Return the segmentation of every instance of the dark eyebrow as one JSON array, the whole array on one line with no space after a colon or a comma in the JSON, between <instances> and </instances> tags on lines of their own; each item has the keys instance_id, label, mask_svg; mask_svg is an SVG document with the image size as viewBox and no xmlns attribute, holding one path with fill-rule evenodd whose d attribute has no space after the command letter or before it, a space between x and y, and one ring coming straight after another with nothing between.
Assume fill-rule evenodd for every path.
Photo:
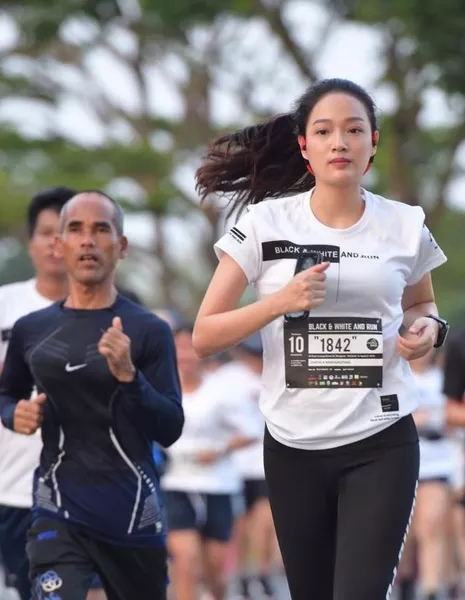
<instances>
[{"instance_id":1,"label":"dark eyebrow","mask_svg":"<svg viewBox=\"0 0 465 600\"><path fill-rule=\"evenodd\" d=\"M111 223L107 221L97 221L93 223L93 227L104 227L110 229L111 229ZM75 219L70 221L66 224L66 227L71 227L82 226L83 222L79 220Z\"/></svg>"},{"instance_id":2,"label":"dark eyebrow","mask_svg":"<svg viewBox=\"0 0 465 600\"><path fill-rule=\"evenodd\" d=\"M74 226L82 226L82 221L76 220L72 220L65 224L67 228Z\"/></svg>"},{"instance_id":3,"label":"dark eyebrow","mask_svg":"<svg viewBox=\"0 0 465 600\"><path fill-rule=\"evenodd\" d=\"M96 227L105 227L109 229L111 229L111 223L107 221L96 221L93 225Z\"/></svg>"},{"instance_id":4,"label":"dark eyebrow","mask_svg":"<svg viewBox=\"0 0 465 600\"><path fill-rule=\"evenodd\" d=\"M361 122L365 122L365 120L363 118L359 117L350 117L346 119L345 118L345 122L354 121ZM333 121L330 119L317 119L311 124L314 125L321 123L328 123Z\"/></svg>"}]
</instances>

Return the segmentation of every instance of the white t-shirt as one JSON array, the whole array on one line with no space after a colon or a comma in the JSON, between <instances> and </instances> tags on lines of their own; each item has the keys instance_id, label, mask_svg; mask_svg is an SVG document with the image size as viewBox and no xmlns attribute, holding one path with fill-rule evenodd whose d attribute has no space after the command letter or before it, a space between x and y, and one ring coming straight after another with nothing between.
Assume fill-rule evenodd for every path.
<instances>
[{"instance_id":1,"label":"white t-shirt","mask_svg":"<svg viewBox=\"0 0 465 600\"><path fill-rule=\"evenodd\" d=\"M455 460L453 445L452 441L445 437L439 440L433 441L426 439L420 435L420 481L422 480L442 477L450 480L454 474ZM422 373L415 373L414 376L417 386L420 392L419 401L419 409L424 409L437 412L445 410L445 397L442 392L443 384L443 374L441 370L437 368L431 368Z\"/></svg>"},{"instance_id":2,"label":"white t-shirt","mask_svg":"<svg viewBox=\"0 0 465 600\"><path fill-rule=\"evenodd\" d=\"M33 474L38 465L42 445L40 431L31 436L27 436L15 433L4 427L0 420L0 505L11 506L21 508L30 508L32 504L32 496ZM4 361L6 356L9 336L14 323L20 318L30 313L48 307L53 302L37 293L35 278L27 281L0 286L0 361Z\"/></svg>"},{"instance_id":3,"label":"white t-shirt","mask_svg":"<svg viewBox=\"0 0 465 600\"><path fill-rule=\"evenodd\" d=\"M263 417L259 409L259 400L261 385L261 376L255 373L243 363L234 361L223 366L217 371L216 375L219 379L219 385L230 386L230 389L234 389L234 394L249 405L250 419L254 419L256 428L260 431L260 439L248 446L238 450L233 453L233 460L243 480L261 480L265 479L263 459L263 444L264 422Z\"/></svg>"},{"instance_id":4,"label":"white t-shirt","mask_svg":"<svg viewBox=\"0 0 465 600\"><path fill-rule=\"evenodd\" d=\"M418 400L409 364L396 353L396 340L403 317L401 301L405 287L417 283L425 274L446 261L445 256L424 224L423 210L364 191L365 212L357 223L346 229L332 229L317 220L310 207L311 191L283 199L266 201L252 207L214 246L219 257L225 252L239 264L260 299L275 293L291 280L295 272L296 260L302 249L320 252L331 264L326 273L327 296L323 304L311 311L310 320L284 327L284 317L276 319L261 330L264 352L264 367L260 405L271 435L286 446L308 449L324 449L351 443L379 432L416 408Z\"/></svg>"},{"instance_id":5,"label":"white t-shirt","mask_svg":"<svg viewBox=\"0 0 465 600\"><path fill-rule=\"evenodd\" d=\"M202 451L223 449L234 437L241 436L256 438L260 436L260 431L253 418L250 418L250 408L231 387L227 388L222 385L218 376L214 374L205 377L200 386L194 393L183 393L183 405L185 420L182 436L168 450L168 460L167 469L162 479L162 486L164 490L182 491L194 493L211 493L232 494L240 492L242 483L239 473L233 461L231 453L225 455L212 464L200 464L195 458L197 453Z\"/></svg>"}]
</instances>

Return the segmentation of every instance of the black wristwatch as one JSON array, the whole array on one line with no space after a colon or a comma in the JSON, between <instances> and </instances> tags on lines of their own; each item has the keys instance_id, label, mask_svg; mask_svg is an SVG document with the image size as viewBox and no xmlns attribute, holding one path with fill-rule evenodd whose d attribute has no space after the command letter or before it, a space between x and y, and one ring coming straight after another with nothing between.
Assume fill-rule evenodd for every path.
<instances>
[{"instance_id":1,"label":"black wristwatch","mask_svg":"<svg viewBox=\"0 0 465 600\"><path fill-rule=\"evenodd\" d=\"M443 346L447 337L450 327L447 321L435 315L430 314L426 316L436 321L439 325L439 330L437 340L433 347L439 348Z\"/></svg>"}]
</instances>

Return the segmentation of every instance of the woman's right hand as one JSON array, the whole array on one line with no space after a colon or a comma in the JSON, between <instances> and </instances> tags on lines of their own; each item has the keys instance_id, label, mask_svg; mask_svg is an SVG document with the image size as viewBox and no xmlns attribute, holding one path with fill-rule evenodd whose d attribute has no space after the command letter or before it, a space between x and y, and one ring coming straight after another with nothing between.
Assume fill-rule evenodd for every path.
<instances>
[{"instance_id":1,"label":"woman's right hand","mask_svg":"<svg viewBox=\"0 0 465 600\"><path fill-rule=\"evenodd\" d=\"M330 262L324 262L313 266L299 273L292 278L289 283L280 290L275 293L275 297L277 305L281 314L287 314L310 310L322 304L326 295L326 276L325 272L330 265Z\"/></svg>"}]
</instances>

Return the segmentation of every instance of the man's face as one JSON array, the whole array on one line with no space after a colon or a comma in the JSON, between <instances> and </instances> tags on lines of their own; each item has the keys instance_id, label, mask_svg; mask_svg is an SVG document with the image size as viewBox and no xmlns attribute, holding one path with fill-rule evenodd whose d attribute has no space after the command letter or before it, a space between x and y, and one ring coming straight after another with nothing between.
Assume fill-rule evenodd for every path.
<instances>
[{"instance_id":1,"label":"man's face","mask_svg":"<svg viewBox=\"0 0 465 600\"><path fill-rule=\"evenodd\" d=\"M43 277L63 279L66 274L64 260L55 253L54 248L56 238L59 233L59 216L58 212L52 209L45 209L39 213L32 237L30 238L28 246L30 256L38 277Z\"/></svg>"},{"instance_id":2,"label":"man's face","mask_svg":"<svg viewBox=\"0 0 465 600\"><path fill-rule=\"evenodd\" d=\"M114 205L106 198L94 193L78 194L68 205L62 223L62 230L57 242L57 251L63 255L67 271L72 279L84 285L94 285L103 283L107 278L112 278L118 259L124 257L127 246L127 239L123 236L119 235L114 224Z\"/></svg>"}]
</instances>

